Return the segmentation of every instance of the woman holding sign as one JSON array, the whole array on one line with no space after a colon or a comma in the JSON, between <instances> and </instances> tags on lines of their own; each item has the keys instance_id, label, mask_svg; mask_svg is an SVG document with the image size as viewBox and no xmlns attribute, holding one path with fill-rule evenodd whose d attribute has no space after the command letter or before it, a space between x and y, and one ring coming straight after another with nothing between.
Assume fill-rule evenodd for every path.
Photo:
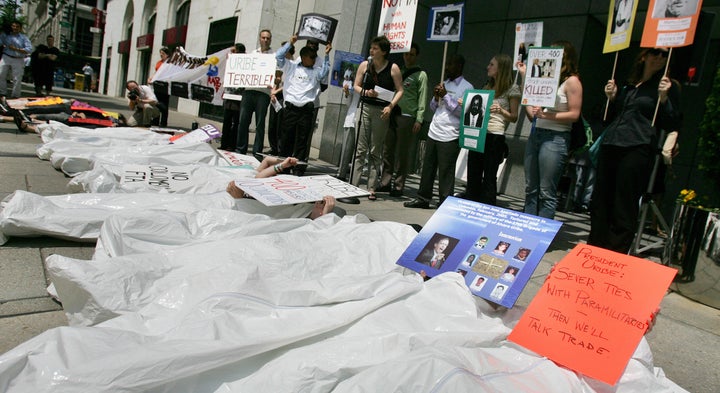
<instances>
[{"instance_id":1,"label":"woman holding sign","mask_svg":"<svg viewBox=\"0 0 720 393\"><path fill-rule=\"evenodd\" d=\"M651 48L642 50L636 60L627 83L620 91L614 80L607 81L604 91L610 101L609 116L615 117L604 132L598 158L597 175L591 206L591 228L588 244L624 253L630 249L634 236L639 214L639 202L649 183L660 130L673 131L680 129L681 120L678 84L664 75L668 54L667 48Z\"/></svg>"},{"instance_id":2,"label":"woman holding sign","mask_svg":"<svg viewBox=\"0 0 720 393\"><path fill-rule=\"evenodd\" d=\"M384 35L371 39L369 59L361 63L356 74L354 89L359 95L362 102L361 125L353 172L352 184L358 186L366 157L367 155L369 169L368 182L369 200L376 200L375 191L380 173L382 162L385 138L390 125L390 117L396 113L395 109L403 93L402 76L399 66L391 62L387 58L390 51L390 42Z\"/></svg>"},{"instance_id":3,"label":"woman holding sign","mask_svg":"<svg viewBox=\"0 0 720 393\"><path fill-rule=\"evenodd\" d=\"M557 90L554 108L544 108L536 106L525 106L527 117L534 123L525 151L524 164L526 183L526 196L524 212L530 214L553 219L558 201L557 187L567 160L571 126L581 116L582 98L582 85L579 78L577 57L575 49L569 41L557 41L550 46L564 47L559 80L560 84ZM523 72L525 68L518 65L518 69Z\"/></svg>"},{"instance_id":4,"label":"woman holding sign","mask_svg":"<svg viewBox=\"0 0 720 393\"><path fill-rule=\"evenodd\" d=\"M466 198L475 201L491 205L496 205L497 185L497 172L506 150L504 133L510 123L517 120L521 93L518 86L513 83L512 70L513 62L509 55L499 54L492 58L487 67L487 75L489 79L483 89L487 90L491 89L495 90L494 99L490 108L490 118L488 124L484 153L470 150L468 154L467 177L467 191Z\"/></svg>"}]
</instances>

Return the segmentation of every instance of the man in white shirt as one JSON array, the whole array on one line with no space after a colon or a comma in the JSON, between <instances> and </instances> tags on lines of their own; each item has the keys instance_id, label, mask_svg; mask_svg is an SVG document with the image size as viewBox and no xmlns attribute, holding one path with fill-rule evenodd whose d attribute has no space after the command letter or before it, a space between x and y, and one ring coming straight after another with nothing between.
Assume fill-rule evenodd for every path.
<instances>
[{"instance_id":1,"label":"man in white shirt","mask_svg":"<svg viewBox=\"0 0 720 393\"><path fill-rule=\"evenodd\" d=\"M160 111L157 107L158 101L152 89L146 85L139 85L135 80L131 80L126 83L126 87L128 91L129 108L134 111L133 115L127 120L127 125L131 127L141 126L144 127L151 127L153 120L160 117Z\"/></svg>"},{"instance_id":2,"label":"man in white shirt","mask_svg":"<svg viewBox=\"0 0 720 393\"><path fill-rule=\"evenodd\" d=\"M283 91L285 107L281 124L280 141L280 155L288 157L308 157L309 139L312 131L315 100L320 93L320 84L327 76L330 68L329 55L332 46L329 42L325 48L325 57L323 63L320 67L314 67L317 56L317 51L307 46L300 49L300 58L292 61L286 59L285 54L297 40L297 36L293 36L276 54L277 65L283 69L284 86ZM304 168L294 168L294 174L302 175Z\"/></svg>"},{"instance_id":3,"label":"man in white shirt","mask_svg":"<svg viewBox=\"0 0 720 393\"><path fill-rule=\"evenodd\" d=\"M238 130L237 151L242 154L247 154L248 147L249 128L253 113L255 113L255 137L253 147L253 153L256 154L262 153L265 136L265 120L270 102L270 93L273 86L269 86L265 88L249 88L244 90L242 100L240 106L240 117ZM262 29L259 35L259 48L250 53L274 54L270 47L272 39L272 35L271 31L267 29Z\"/></svg>"},{"instance_id":4,"label":"man in white shirt","mask_svg":"<svg viewBox=\"0 0 720 393\"><path fill-rule=\"evenodd\" d=\"M15 20L11 22L11 31L8 33L0 33L0 45L3 49L0 58L0 101L5 105L5 97L7 94L7 85L8 73L11 77L13 82L13 88L10 96L14 98L20 97L21 93L22 78L25 67L25 58L30 55L33 49L30 41L26 35L22 33L22 26L19 21Z\"/></svg>"},{"instance_id":5,"label":"man in white shirt","mask_svg":"<svg viewBox=\"0 0 720 393\"><path fill-rule=\"evenodd\" d=\"M404 203L404 207L417 208L430 208L429 202L432 198L435 178L437 172L439 181L438 192L440 205L449 196L453 194L455 182L455 165L460 149L458 141L459 137L460 117L462 110L462 100L467 90L472 90L474 86L462 77L465 60L461 55L456 54L448 62L445 73L448 79L434 87L434 96L430 103L430 109L435 112L429 128L425 154L423 160L420 186L416 199Z\"/></svg>"}]
</instances>

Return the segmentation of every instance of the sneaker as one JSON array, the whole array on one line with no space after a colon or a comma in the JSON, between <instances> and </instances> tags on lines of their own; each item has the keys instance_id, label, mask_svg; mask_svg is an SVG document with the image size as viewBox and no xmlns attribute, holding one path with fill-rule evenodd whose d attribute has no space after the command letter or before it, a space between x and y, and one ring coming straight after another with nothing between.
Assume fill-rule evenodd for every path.
<instances>
[{"instance_id":1,"label":"sneaker","mask_svg":"<svg viewBox=\"0 0 720 393\"><path fill-rule=\"evenodd\" d=\"M420 198L416 198L416 199L404 203L403 206L409 208L414 208L429 209L430 207L429 202L421 199Z\"/></svg>"}]
</instances>

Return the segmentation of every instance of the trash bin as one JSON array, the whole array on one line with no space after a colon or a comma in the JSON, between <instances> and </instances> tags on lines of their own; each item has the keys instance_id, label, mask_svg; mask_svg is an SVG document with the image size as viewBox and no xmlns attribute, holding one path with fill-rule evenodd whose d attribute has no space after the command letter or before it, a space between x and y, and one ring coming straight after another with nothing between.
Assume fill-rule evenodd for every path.
<instances>
[{"instance_id":1,"label":"trash bin","mask_svg":"<svg viewBox=\"0 0 720 393\"><path fill-rule=\"evenodd\" d=\"M76 90L83 91L84 87L84 74L80 73L75 73L75 80L74 89Z\"/></svg>"}]
</instances>

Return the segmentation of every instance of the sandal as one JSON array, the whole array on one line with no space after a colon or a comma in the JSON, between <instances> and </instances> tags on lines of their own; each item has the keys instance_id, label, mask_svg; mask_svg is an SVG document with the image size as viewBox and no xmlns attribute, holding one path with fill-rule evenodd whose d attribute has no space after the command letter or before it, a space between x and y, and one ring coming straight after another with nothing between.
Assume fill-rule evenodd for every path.
<instances>
[{"instance_id":1,"label":"sandal","mask_svg":"<svg viewBox=\"0 0 720 393\"><path fill-rule=\"evenodd\" d=\"M369 195L368 196L368 200L372 201L376 201L377 199L377 197L374 192Z\"/></svg>"}]
</instances>

